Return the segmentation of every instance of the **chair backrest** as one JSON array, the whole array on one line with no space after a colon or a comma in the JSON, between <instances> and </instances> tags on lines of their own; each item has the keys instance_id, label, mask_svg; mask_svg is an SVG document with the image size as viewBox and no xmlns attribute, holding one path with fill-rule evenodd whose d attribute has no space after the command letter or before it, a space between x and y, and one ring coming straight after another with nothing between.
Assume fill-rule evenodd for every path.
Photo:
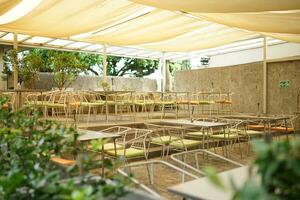
<instances>
[{"instance_id":1,"label":"chair backrest","mask_svg":"<svg viewBox=\"0 0 300 200\"><path fill-rule=\"evenodd\" d=\"M147 150L147 143L149 138L149 134L153 131L145 129L134 129L134 139L133 139L129 142L131 143L130 146L132 148Z\"/></svg>"},{"instance_id":2,"label":"chair backrest","mask_svg":"<svg viewBox=\"0 0 300 200\"><path fill-rule=\"evenodd\" d=\"M183 139L184 137L184 130L183 128L175 127L166 127L165 126L166 130L170 136L170 139L172 139L172 137L175 137L179 139Z\"/></svg>"},{"instance_id":3,"label":"chair backrest","mask_svg":"<svg viewBox=\"0 0 300 200\"><path fill-rule=\"evenodd\" d=\"M132 129L130 127L120 126L114 126L103 130L100 131L102 132L109 133L113 133L122 134Z\"/></svg>"},{"instance_id":4,"label":"chair backrest","mask_svg":"<svg viewBox=\"0 0 300 200\"><path fill-rule=\"evenodd\" d=\"M152 131L150 135L149 134L150 139L155 138L159 138L166 135L170 136L169 135L167 132L165 127L161 125L153 124L146 124L144 125L148 128L147 129Z\"/></svg>"}]
</instances>

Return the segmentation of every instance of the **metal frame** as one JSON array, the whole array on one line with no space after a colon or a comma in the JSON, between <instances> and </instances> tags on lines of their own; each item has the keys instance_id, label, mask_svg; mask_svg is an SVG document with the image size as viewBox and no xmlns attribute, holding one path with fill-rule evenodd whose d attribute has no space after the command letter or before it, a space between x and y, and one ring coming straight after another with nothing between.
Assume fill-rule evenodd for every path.
<instances>
[{"instance_id":1,"label":"metal frame","mask_svg":"<svg viewBox=\"0 0 300 200\"><path fill-rule=\"evenodd\" d=\"M22 47L33 48L43 48L70 51L82 52L98 54L103 54L103 50L102 45L81 41L79 39L53 38L29 35L18 33L18 46ZM189 52L165 52L165 60L177 61L198 58L206 56L207 57L234 52L261 47L263 47L263 41L261 37L255 38L236 42L218 47L195 51ZM127 57L132 57L144 59L159 60L162 56L162 52L144 49L131 47L127 46L122 47L120 46L112 46L108 45L107 48L107 54L109 55ZM13 45L13 38L9 38L3 39L9 35L13 35L13 32L1 31L0 29L0 44L5 45ZM287 42L276 39L268 38L268 45L270 46L278 44L287 43ZM61 40L70 41L66 44L60 45L51 45L50 43L57 40ZM41 43L35 42L31 42L36 38L42 38L49 39ZM86 45L78 48L72 46L78 43L86 43ZM99 47L92 50L88 50L89 46L90 47L94 45L99 45Z\"/></svg>"},{"instance_id":2,"label":"metal frame","mask_svg":"<svg viewBox=\"0 0 300 200\"><path fill-rule=\"evenodd\" d=\"M121 168L131 167L144 166L146 165L150 181L151 184L153 184L153 177L154 179L153 172L153 164L161 164L171 168L176 171L182 173L183 177L183 181L185 175L189 176L195 179L201 178L199 177L201 176L197 176L175 166L165 161L157 160L148 160L150 161L145 161L136 163L132 163L124 166ZM132 181L138 185L143 189L153 195L157 197L162 198L159 194L145 185L141 183L136 179L132 177L129 176L125 171L120 168L116 171L122 175L129 178ZM150 164L150 170L149 168L148 164L149 166Z\"/></svg>"},{"instance_id":3,"label":"metal frame","mask_svg":"<svg viewBox=\"0 0 300 200\"><path fill-rule=\"evenodd\" d=\"M200 174L205 175L204 172L198 169L197 169L190 165L176 158L178 156L184 156L190 153L195 153L195 157L196 163L198 166L198 161L197 156L198 154L203 153L207 155L209 154L210 155L218 158L240 167L243 166L242 164L229 159L225 157L211 152L207 150L199 149L196 150L186 151L178 153L173 154L170 156L172 160L176 162L182 166L183 166L195 172Z\"/></svg>"}]
</instances>

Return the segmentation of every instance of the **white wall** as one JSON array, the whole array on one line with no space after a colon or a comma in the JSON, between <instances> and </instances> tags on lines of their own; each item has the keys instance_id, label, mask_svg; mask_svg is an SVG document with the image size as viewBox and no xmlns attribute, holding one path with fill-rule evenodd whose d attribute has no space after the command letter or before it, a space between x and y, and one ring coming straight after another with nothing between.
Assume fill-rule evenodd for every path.
<instances>
[{"instance_id":1,"label":"white wall","mask_svg":"<svg viewBox=\"0 0 300 200\"><path fill-rule=\"evenodd\" d=\"M254 48L256 49L243 50L243 51L228 53L218 55L214 56L211 57L209 67L214 67L227 66L241 64L250 63L260 61L264 60L263 59L263 48ZM268 46L267 58L268 60L273 59L285 58L287 57L300 56L300 44L292 43L285 43L281 44L278 44L270 46Z\"/></svg>"}]
</instances>

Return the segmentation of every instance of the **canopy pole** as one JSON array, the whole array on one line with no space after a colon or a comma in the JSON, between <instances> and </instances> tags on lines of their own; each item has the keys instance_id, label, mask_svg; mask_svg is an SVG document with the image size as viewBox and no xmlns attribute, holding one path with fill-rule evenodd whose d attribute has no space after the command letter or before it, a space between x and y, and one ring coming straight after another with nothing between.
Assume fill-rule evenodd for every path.
<instances>
[{"instance_id":1,"label":"canopy pole","mask_svg":"<svg viewBox=\"0 0 300 200\"><path fill-rule=\"evenodd\" d=\"M18 66L16 61L13 61L13 74L14 82L13 80L14 89L18 89L18 74L19 76L18 71L19 71ZM14 37L13 44L13 49L17 54L18 48L18 40L17 38L18 36L16 32L14 32L13 37L14 35L13 39Z\"/></svg>"},{"instance_id":2,"label":"canopy pole","mask_svg":"<svg viewBox=\"0 0 300 200\"><path fill-rule=\"evenodd\" d=\"M167 74L166 67L165 52L162 53L161 62L161 72L162 76L161 87L161 91L164 92L166 91L166 80L167 76L166 78Z\"/></svg>"},{"instance_id":3,"label":"canopy pole","mask_svg":"<svg viewBox=\"0 0 300 200\"><path fill-rule=\"evenodd\" d=\"M107 47L104 43L103 46L103 59L102 63L103 65L103 69L102 82L107 82Z\"/></svg>"},{"instance_id":4,"label":"canopy pole","mask_svg":"<svg viewBox=\"0 0 300 200\"><path fill-rule=\"evenodd\" d=\"M267 97L268 93L267 88L268 90L267 79L267 38L265 35L263 38L263 113L266 114L267 114L268 110L267 112L267 99L268 101Z\"/></svg>"}]
</instances>

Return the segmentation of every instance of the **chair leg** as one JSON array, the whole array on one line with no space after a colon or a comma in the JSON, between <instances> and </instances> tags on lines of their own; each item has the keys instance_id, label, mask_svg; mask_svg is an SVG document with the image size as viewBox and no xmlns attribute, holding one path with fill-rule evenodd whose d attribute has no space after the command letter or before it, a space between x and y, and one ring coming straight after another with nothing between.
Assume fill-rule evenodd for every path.
<instances>
[{"instance_id":1,"label":"chair leg","mask_svg":"<svg viewBox=\"0 0 300 200\"><path fill-rule=\"evenodd\" d=\"M198 155L199 154L195 153L195 159L196 169L199 169L199 166Z\"/></svg>"},{"instance_id":2,"label":"chair leg","mask_svg":"<svg viewBox=\"0 0 300 200\"><path fill-rule=\"evenodd\" d=\"M242 159L243 158L242 154L241 143L240 145L240 140L238 139L239 150L240 154L240 158Z\"/></svg>"},{"instance_id":3,"label":"chair leg","mask_svg":"<svg viewBox=\"0 0 300 200\"><path fill-rule=\"evenodd\" d=\"M91 106L88 107L88 112L87 123L88 125L90 118Z\"/></svg>"},{"instance_id":4,"label":"chair leg","mask_svg":"<svg viewBox=\"0 0 300 200\"><path fill-rule=\"evenodd\" d=\"M153 167L153 162L152 164L151 162L150 167L149 169L149 164L146 164L146 166L148 174L149 181L152 186L154 184L154 180Z\"/></svg>"}]
</instances>

